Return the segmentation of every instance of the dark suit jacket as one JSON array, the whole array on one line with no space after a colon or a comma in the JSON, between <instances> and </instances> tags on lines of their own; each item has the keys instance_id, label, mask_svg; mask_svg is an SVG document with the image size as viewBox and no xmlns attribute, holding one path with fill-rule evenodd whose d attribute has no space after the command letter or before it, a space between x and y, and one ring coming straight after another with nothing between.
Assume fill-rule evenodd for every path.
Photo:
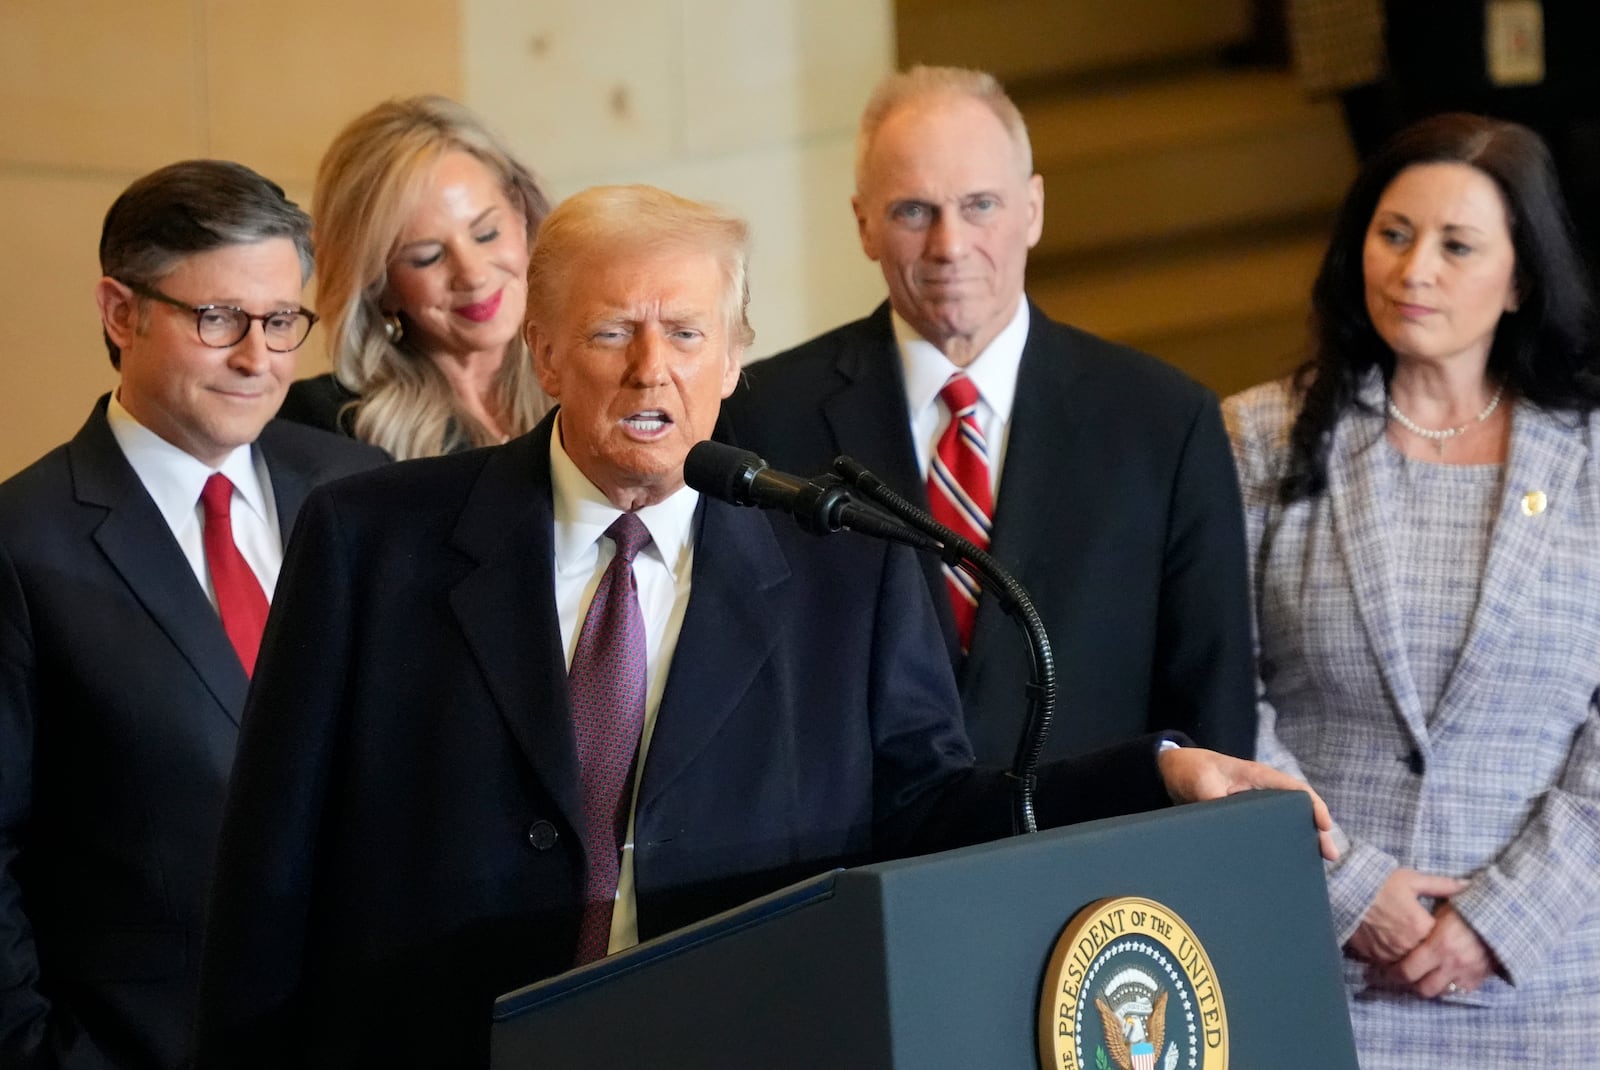
<instances>
[{"instance_id":1,"label":"dark suit jacket","mask_svg":"<svg viewBox=\"0 0 1600 1070\"><path fill-rule=\"evenodd\" d=\"M331 372L291 382L277 418L348 436L353 435L353 421L346 405L359 399L358 395L344 387Z\"/></svg>"},{"instance_id":2,"label":"dark suit jacket","mask_svg":"<svg viewBox=\"0 0 1600 1070\"><path fill-rule=\"evenodd\" d=\"M172 1067L186 1055L207 881L248 678L192 570L109 430L103 399L75 438L0 486L0 1067ZM280 523L287 532L310 485L378 463L378 452L319 432L274 422L261 435Z\"/></svg>"},{"instance_id":3,"label":"dark suit jacket","mask_svg":"<svg viewBox=\"0 0 1600 1070\"><path fill-rule=\"evenodd\" d=\"M575 748L554 594L548 420L508 446L406 463L318 491L307 503L284 573L245 720L219 857L205 952L197 1040L199 1066L480 1066L485 1064L493 996L568 968L573 958L585 868ZM838 864L1004 834L1010 809L996 778L974 773L948 663L938 653L932 609L910 553L859 540L817 540L757 512L705 500L698 515L692 592L642 775L635 833L639 931L646 938ZM1042 822L1164 804L1150 740L1044 776Z\"/></svg>"},{"instance_id":4,"label":"dark suit jacket","mask_svg":"<svg viewBox=\"0 0 1600 1070\"><path fill-rule=\"evenodd\" d=\"M355 436L354 408L347 407L361 396L349 390L330 372L313 377L296 381L291 384L278 414L279 418L351 437ZM446 431L446 442L454 443L445 452L460 452L474 448L453 417Z\"/></svg>"},{"instance_id":5,"label":"dark suit jacket","mask_svg":"<svg viewBox=\"0 0 1600 1070\"><path fill-rule=\"evenodd\" d=\"M1239 491L1217 404L1210 392L1155 359L1051 321L1035 306L1021 363L990 551L1030 591L1051 638L1059 676L1058 709L1045 757L1074 754L1163 728L1182 730L1203 746L1248 757L1253 751L1255 722L1248 602ZM900 360L886 303L873 314L748 368L745 382L723 408L723 433L781 470L808 476L827 470L836 455L850 454L910 501L927 506L910 431ZM958 673L969 733L980 763L1010 764L1022 725L1029 668L1024 640L991 597L981 600L969 656L961 658L938 562L927 559L926 574Z\"/></svg>"}]
</instances>

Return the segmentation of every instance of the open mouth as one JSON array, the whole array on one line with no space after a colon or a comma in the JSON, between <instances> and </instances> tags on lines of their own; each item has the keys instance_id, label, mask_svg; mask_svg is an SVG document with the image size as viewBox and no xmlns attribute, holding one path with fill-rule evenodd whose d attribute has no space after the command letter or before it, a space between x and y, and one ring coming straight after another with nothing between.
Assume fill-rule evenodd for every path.
<instances>
[{"instance_id":1,"label":"open mouth","mask_svg":"<svg viewBox=\"0 0 1600 1070\"><path fill-rule=\"evenodd\" d=\"M624 427L637 436L642 437L655 437L665 432L672 424L672 419L663 410L644 410L625 417L621 421Z\"/></svg>"}]
</instances>

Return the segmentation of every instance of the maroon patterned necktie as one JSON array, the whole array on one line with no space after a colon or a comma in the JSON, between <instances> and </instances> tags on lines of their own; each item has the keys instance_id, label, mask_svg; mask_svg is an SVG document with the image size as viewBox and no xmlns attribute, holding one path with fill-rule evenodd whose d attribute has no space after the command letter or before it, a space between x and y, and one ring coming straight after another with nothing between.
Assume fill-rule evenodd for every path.
<instances>
[{"instance_id":1,"label":"maroon patterned necktie","mask_svg":"<svg viewBox=\"0 0 1600 1070\"><path fill-rule=\"evenodd\" d=\"M200 500L204 519L202 537L204 553L223 626L248 676L253 673L269 607L268 601L259 582L235 544L231 524L231 503L234 487L225 475L219 472L211 474L204 486Z\"/></svg>"},{"instance_id":2,"label":"maroon patterned necktie","mask_svg":"<svg viewBox=\"0 0 1600 1070\"><path fill-rule=\"evenodd\" d=\"M588 863L584 905L575 961L578 966L607 955L620 866L620 855L627 827L629 782L644 722L646 687L646 633L632 567L634 557L652 538L635 513L623 513L604 533L615 542L616 552L598 584L582 627L569 672L569 693L576 740L586 829L584 845Z\"/></svg>"},{"instance_id":3,"label":"maroon patterned necktie","mask_svg":"<svg viewBox=\"0 0 1600 1070\"><path fill-rule=\"evenodd\" d=\"M941 437L929 468L928 494L932 517L986 551L989 545L993 507L987 445L976 418L978 389L964 373L957 371L939 392L950 413L950 422ZM943 570L963 653L969 650L980 590L979 582L964 571L944 564Z\"/></svg>"}]
</instances>

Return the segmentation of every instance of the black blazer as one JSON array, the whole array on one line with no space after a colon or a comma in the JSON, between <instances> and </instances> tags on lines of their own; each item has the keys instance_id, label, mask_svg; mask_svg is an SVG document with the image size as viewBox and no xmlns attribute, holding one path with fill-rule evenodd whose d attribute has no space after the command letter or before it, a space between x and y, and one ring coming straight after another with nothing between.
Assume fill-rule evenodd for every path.
<instances>
[{"instance_id":1,"label":"black blazer","mask_svg":"<svg viewBox=\"0 0 1600 1070\"><path fill-rule=\"evenodd\" d=\"M568 968L574 953L585 866L579 786L554 592L548 418L533 432L503 447L402 464L313 494L285 569L246 716L222 839L205 952L196 1049L200 1066L484 1066L493 996ZM759 513L705 500L698 515L692 593L646 759L635 818L639 933L647 938L834 865L1003 834L1010 810L998 777L974 773L948 663L939 653L926 589L908 552L854 540L816 540ZM1054 822L1164 804L1149 740L1045 774L1043 820Z\"/></svg>"},{"instance_id":2,"label":"black blazer","mask_svg":"<svg viewBox=\"0 0 1600 1070\"><path fill-rule=\"evenodd\" d=\"M291 382L277 418L348 436L355 434L351 411L347 406L359 399L359 395L349 390L331 372Z\"/></svg>"},{"instance_id":3,"label":"black blazer","mask_svg":"<svg viewBox=\"0 0 1600 1070\"><path fill-rule=\"evenodd\" d=\"M248 679L208 600L163 519L110 433L103 397L77 436L0 486L0 1066L174 1067L187 1053L206 885ZM260 436L281 527L288 532L311 485L382 462L379 452L320 432L273 421Z\"/></svg>"},{"instance_id":4,"label":"black blazer","mask_svg":"<svg viewBox=\"0 0 1600 1070\"><path fill-rule=\"evenodd\" d=\"M1231 456L1214 396L1169 365L1052 321L1032 306L994 520L992 552L1031 593L1052 640L1061 688L1046 757L1074 754L1161 729L1182 730L1203 746L1247 757L1254 752L1255 712L1241 503ZM909 426L900 360L886 303L870 317L838 328L789 352L753 364L723 411L722 434L782 470L805 475L826 471L836 455L849 454L914 503L928 503ZM1023 687L1030 674L1024 640L991 597L981 600L969 656L962 659L938 563L929 557L924 568L960 683L969 732L980 763L1010 764L1026 711Z\"/></svg>"}]
</instances>

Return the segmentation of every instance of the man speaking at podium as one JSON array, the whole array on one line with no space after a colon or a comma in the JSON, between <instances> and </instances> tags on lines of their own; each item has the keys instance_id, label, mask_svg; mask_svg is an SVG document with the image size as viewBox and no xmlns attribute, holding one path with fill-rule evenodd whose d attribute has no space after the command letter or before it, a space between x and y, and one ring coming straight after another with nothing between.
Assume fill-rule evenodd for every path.
<instances>
[{"instance_id":1,"label":"man speaking at podium","mask_svg":"<svg viewBox=\"0 0 1600 1070\"><path fill-rule=\"evenodd\" d=\"M1005 835L1011 807L1002 777L976 771L920 565L907 550L846 535L817 540L786 519L704 498L683 482L686 453L710 434L748 344L745 224L729 215L645 186L582 192L556 209L541 226L529 270L528 337L541 383L561 407L531 433L502 447L410 463L339 483L307 501L264 644L265 666L246 711L209 917L197 1038L201 1067L485 1064L492 998L831 867ZM1057 824L1263 786L1302 786L1264 766L1148 738L1042 771L1040 823Z\"/></svg>"}]
</instances>

